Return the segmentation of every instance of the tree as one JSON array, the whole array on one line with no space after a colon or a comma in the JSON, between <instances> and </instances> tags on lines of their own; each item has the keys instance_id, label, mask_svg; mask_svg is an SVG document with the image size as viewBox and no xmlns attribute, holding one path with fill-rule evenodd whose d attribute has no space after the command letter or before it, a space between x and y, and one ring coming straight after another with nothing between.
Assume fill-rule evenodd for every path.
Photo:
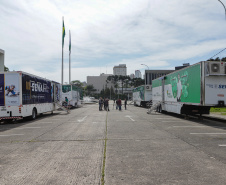
<instances>
[{"instance_id":1,"label":"tree","mask_svg":"<svg viewBox=\"0 0 226 185\"><path fill-rule=\"evenodd\" d=\"M87 85L85 88L86 92L87 90L87 95L91 95L92 93L93 92L97 90L93 88L95 87L92 85Z\"/></svg>"},{"instance_id":2,"label":"tree","mask_svg":"<svg viewBox=\"0 0 226 185\"><path fill-rule=\"evenodd\" d=\"M213 59L212 58L207 60L208 61L226 61L226 57L221 58L221 60L218 56L217 58Z\"/></svg>"},{"instance_id":3,"label":"tree","mask_svg":"<svg viewBox=\"0 0 226 185\"><path fill-rule=\"evenodd\" d=\"M4 67L4 71L9 71L9 68L5 66Z\"/></svg>"},{"instance_id":4,"label":"tree","mask_svg":"<svg viewBox=\"0 0 226 185\"><path fill-rule=\"evenodd\" d=\"M132 80L132 85L135 87L142 86L140 85L145 85L145 80L140 78L135 78L133 79Z\"/></svg>"},{"instance_id":5,"label":"tree","mask_svg":"<svg viewBox=\"0 0 226 185\"><path fill-rule=\"evenodd\" d=\"M80 80L73 80L75 81L71 81L71 83L76 85L77 87L82 88L83 84Z\"/></svg>"}]
</instances>

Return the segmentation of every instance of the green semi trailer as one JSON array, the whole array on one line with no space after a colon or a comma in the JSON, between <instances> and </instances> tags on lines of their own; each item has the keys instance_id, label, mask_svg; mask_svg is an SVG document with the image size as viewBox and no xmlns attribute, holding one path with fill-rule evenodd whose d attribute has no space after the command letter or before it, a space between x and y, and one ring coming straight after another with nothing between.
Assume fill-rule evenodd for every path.
<instances>
[{"instance_id":1,"label":"green semi trailer","mask_svg":"<svg viewBox=\"0 0 226 185\"><path fill-rule=\"evenodd\" d=\"M164 76L159 78L152 81L152 96L153 106L155 106L158 112L166 111L175 113L180 114L188 114L186 115L197 114L201 115L204 114L209 114L210 107L222 107L226 106L226 62L217 62L203 61L187 67Z\"/></svg>"}]
</instances>

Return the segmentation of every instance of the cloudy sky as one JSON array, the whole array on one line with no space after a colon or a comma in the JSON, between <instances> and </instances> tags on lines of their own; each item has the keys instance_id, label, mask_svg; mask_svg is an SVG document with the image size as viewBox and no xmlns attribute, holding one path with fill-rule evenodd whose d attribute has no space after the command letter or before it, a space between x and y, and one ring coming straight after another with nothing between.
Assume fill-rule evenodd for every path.
<instances>
[{"instance_id":1,"label":"cloudy sky","mask_svg":"<svg viewBox=\"0 0 226 185\"><path fill-rule=\"evenodd\" d=\"M72 80L77 80L86 81L86 76L97 75L104 73L112 74L114 66L120 64L127 64L127 74L134 73L134 70L141 70L142 74L147 67L140 64L145 64L151 69L172 69L185 63L193 64L208 59L226 47L226 28L225 11L221 3L217 0L115 0L15 0L1 0L0 7L0 49L5 50L5 65L11 70L20 70L61 82L62 38L62 19L63 15L66 29L65 45L64 50L64 82L69 82L69 76L68 68L69 54L68 48L69 40L69 30L71 30L72 40L72 51L71 55L72 69ZM226 52L222 52L218 57L226 57ZM226 0L222 0L222 2L226 4Z\"/></svg>"}]
</instances>

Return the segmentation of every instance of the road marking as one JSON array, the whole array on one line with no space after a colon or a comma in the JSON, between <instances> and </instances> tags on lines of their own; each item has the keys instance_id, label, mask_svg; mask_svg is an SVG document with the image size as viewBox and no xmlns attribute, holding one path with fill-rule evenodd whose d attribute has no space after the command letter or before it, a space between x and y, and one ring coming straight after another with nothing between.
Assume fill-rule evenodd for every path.
<instances>
[{"instance_id":1,"label":"road marking","mask_svg":"<svg viewBox=\"0 0 226 185\"><path fill-rule=\"evenodd\" d=\"M164 122L188 122L186 121L179 121L174 120L170 121L161 121Z\"/></svg>"},{"instance_id":2,"label":"road marking","mask_svg":"<svg viewBox=\"0 0 226 185\"><path fill-rule=\"evenodd\" d=\"M135 121L135 120L130 117L132 116L127 115L124 117L128 117L130 120Z\"/></svg>"},{"instance_id":3,"label":"road marking","mask_svg":"<svg viewBox=\"0 0 226 185\"><path fill-rule=\"evenodd\" d=\"M208 127L206 126L174 126L172 127L176 127L179 128L177 127L181 128L179 127L186 128L195 128L204 127Z\"/></svg>"},{"instance_id":4,"label":"road marking","mask_svg":"<svg viewBox=\"0 0 226 185\"><path fill-rule=\"evenodd\" d=\"M195 134L197 135L200 134L213 135L221 135L226 134L226 133L191 133L189 133L194 135Z\"/></svg>"},{"instance_id":5,"label":"road marking","mask_svg":"<svg viewBox=\"0 0 226 185\"><path fill-rule=\"evenodd\" d=\"M222 147L226 147L226 144L219 144L218 146Z\"/></svg>"},{"instance_id":6,"label":"road marking","mask_svg":"<svg viewBox=\"0 0 226 185\"><path fill-rule=\"evenodd\" d=\"M80 120L76 120L79 122L80 122L84 121L87 116L86 116Z\"/></svg>"},{"instance_id":7,"label":"road marking","mask_svg":"<svg viewBox=\"0 0 226 185\"><path fill-rule=\"evenodd\" d=\"M38 128L42 128L40 127L24 127L22 128L14 128L17 129L29 129Z\"/></svg>"},{"instance_id":8,"label":"road marking","mask_svg":"<svg viewBox=\"0 0 226 185\"><path fill-rule=\"evenodd\" d=\"M13 136L18 136L23 135L25 134L12 134L10 135L0 135L0 137Z\"/></svg>"},{"instance_id":9,"label":"road marking","mask_svg":"<svg viewBox=\"0 0 226 185\"><path fill-rule=\"evenodd\" d=\"M52 122L37 122L42 124L43 123L54 123Z\"/></svg>"}]
</instances>

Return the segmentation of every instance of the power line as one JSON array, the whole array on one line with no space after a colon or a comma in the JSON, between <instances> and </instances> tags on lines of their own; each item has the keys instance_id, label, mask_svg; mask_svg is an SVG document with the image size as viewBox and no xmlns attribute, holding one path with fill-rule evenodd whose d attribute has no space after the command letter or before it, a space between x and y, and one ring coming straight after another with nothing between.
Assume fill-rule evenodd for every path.
<instances>
[{"instance_id":1,"label":"power line","mask_svg":"<svg viewBox=\"0 0 226 185\"><path fill-rule=\"evenodd\" d=\"M209 60L216 56L225 50L226 50L226 48L225 48L210 58Z\"/></svg>"}]
</instances>

